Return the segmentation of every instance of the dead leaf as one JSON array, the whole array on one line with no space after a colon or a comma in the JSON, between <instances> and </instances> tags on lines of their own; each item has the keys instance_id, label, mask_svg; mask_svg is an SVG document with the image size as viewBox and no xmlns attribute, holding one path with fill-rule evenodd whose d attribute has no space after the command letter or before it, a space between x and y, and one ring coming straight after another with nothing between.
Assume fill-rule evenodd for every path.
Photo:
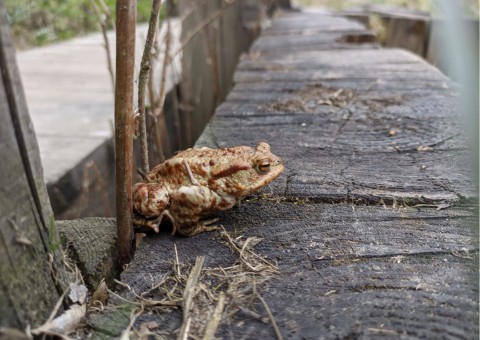
<instances>
[{"instance_id":1,"label":"dead leaf","mask_svg":"<svg viewBox=\"0 0 480 340\"><path fill-rule=\"evenodd\" d=\"M99 302L104 306L106 305L108 298L108 288L104 280L103 279L96 289L92 296L92 301L91 305L95 305L95 302Z\"/></svg>"},{"instance_id":2,"label":"dead leaf","mask_svg":"<svg viewBox=\"0 0 480 340\"><path fill-rule=\"evenodd\" d=\"M88 289L83 285L80 285L72 282L69 284L70 288L70 292L68 296L72 302L73 303L77 303L81 305L84 305L86 301L88 293Z\"/></svg>"},{"instance_id":3,"label":"dead leaf","mask_svg":"<svg viewBox=\"0 0 480 340\"><path fill-rule=\"evenodd\" d=\"M31 331L32 334L35 335L48 334L53 332L62 334L66 334L75 329L80 323L86 314L86 305L82 305L74 304L66 311L62 314L56 318Z\"/></svg>"}]
</instances>

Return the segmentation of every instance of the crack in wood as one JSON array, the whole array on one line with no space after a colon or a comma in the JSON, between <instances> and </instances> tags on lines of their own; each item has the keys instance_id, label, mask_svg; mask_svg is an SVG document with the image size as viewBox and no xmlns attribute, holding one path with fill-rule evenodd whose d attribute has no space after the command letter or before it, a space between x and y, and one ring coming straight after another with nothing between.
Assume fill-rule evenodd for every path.
<instances>
[{"instance_id":1,"label":"crack in wood","mask_svg":"<svg viewBox=\"0 0 480 340\"><path fill-rule=\"evenodd\" d=\"M378 254L356 255L350 255L320 258L312 260L312 262L322 262L345 261L357 261L360 259L370 259L393 258L401 256L405 257L428 256L438 256L447 255L458 256L452 253L459 250L457 249L453 249L449 250L437 250L421 251L406 253L400 253ZM467 252L472 252L477 253L478 256L479 249L478 247L470 246L469 247L463 246Z\"/></svg>"}]
</instances>

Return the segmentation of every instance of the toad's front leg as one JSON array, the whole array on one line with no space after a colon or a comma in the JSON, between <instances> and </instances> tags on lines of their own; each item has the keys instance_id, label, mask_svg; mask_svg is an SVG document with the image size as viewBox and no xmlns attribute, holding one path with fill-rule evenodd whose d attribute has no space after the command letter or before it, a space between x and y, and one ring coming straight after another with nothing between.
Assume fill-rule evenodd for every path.
<instances>
[{"instance_id":1,"label":"toad's front leg","mask_svg":"<svg viewBox=\"0 0 480 340\"><path fill-rule=\"evenodd\" d=\"M151 228L158 233L160 224L164 216L168 216L171 220L172 218L167 209L169 202L169 196L162 186L156 183L136 183L133 188L133 215L132 217L134 225Z\"/></svg>"}]
</instances>

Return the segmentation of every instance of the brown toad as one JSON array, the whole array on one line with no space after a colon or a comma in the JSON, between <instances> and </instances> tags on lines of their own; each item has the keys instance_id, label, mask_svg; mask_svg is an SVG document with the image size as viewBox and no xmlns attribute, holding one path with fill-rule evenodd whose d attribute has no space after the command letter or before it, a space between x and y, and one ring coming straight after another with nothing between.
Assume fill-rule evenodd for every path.
<instances>
[{"instance_id":1,"label":"brown toad","mask_svg":"<svg viewBox=\"0 0 480 340\"><path fill-rule=\"evenodd\" d=\"M219 149L202 148L196 149L191 148L180 152L156 167L146 176L146 183L136 183L133 188L133 204L134 216L133 221L135 225L152 228L157 233L162 220L166 215L173 225L173 234L178 233L185 236L192 236L205 231L218 229L210 224L216 220L200 221L203 216L231 208L245 197L259 190L279 176L285 170L282 160L270 152L270 145L261 141L256 147L241 146Z\"/></svg>"}]
</instances>

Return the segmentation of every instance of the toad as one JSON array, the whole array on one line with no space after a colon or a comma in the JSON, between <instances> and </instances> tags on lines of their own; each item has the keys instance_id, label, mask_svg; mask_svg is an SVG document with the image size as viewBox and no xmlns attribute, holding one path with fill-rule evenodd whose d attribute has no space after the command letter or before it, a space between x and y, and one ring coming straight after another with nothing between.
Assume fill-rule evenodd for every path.
<instances>
[{"instance_id":1,"label":"toad","mask_svg":"<svg viewBox=\"0 0 480 340\"><path fill-rule=\"evenodd\" d=\"M229 148L213 149L204 147L196 149L192 148L182 151L155 167L147 175L144 183L136 183L133 188L133 221L136 226L152 228L155 232L159 232L159 226L165 216L173 223L173 234L177 233L184 236L192 236L202 232L219 229L213 225L218 219L202 221L200 219L207 215L231 208L247 196L258 191L279 176L285 170L282 160L270 152L270 145L264 142L259 142L255 148L247 146L238 146Z\"/></svg>"}]
</instances>

